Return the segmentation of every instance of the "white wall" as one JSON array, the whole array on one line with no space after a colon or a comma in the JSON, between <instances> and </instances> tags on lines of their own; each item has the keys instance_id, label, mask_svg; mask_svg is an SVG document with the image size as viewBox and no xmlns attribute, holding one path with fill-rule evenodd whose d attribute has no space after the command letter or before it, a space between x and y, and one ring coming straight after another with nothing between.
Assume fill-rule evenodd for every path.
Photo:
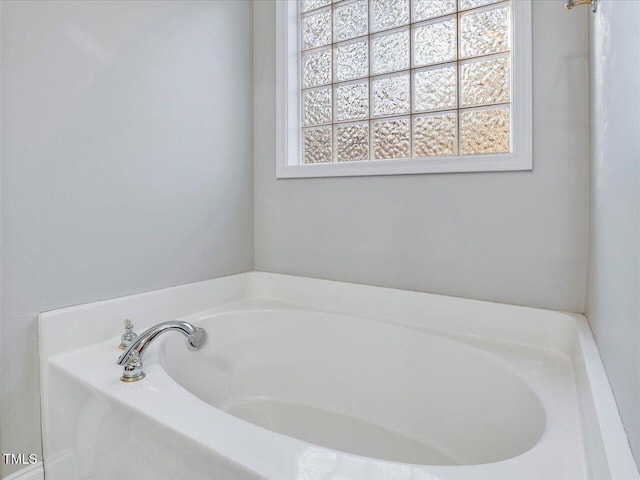
<instances>
[{"instance_id":1,"label":"white wall","mask_svg":"<svg viewBox=\"0 0 640 480\"><path fill-rule=\"evenodd\" d=\"M599 348L637 462L640 461L640 94L638 89L640 76L640 3L636 0L604 0L591 22L592 147L591 170L591 214L589 276L586 312Z\"/></svg>"},{"instance_id":2,"label":"white wall","mask_svg":"<svg viewBox=\"0 0 640 480\"><path fill-rule=\"evenodd\" d=\"M253 269L252 82L252 3L237 1L40 1L2 1L2 186L2 299L1 452L40 453L40 425L35 314L43 310L191 282ZM0 475L7 475L16 468L8 467Z\"/></svg>"},{"instance_id":3,"label":"white wall","mask_svg":"<svg viewBox=\"0 0 640 480\"><path fill-rule=\"evenodd\" d=\"M533 2L534 170L530 172L298 179L275 179L275 99L274 2L263 1L254 3L254 77L255 250L256 268L262 270L394 287L511 303L582 312L585 292L588 222L588 42L586 8L567 13L560 0L537 0Z\"/></svg>"}]
</instances>

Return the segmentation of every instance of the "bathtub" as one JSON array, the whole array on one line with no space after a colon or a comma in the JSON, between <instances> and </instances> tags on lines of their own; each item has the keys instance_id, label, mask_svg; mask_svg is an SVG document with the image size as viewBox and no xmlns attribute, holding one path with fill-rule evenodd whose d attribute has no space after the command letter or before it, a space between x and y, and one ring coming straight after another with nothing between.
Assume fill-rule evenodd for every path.
<instances>
[{"instance_id":1,"label":"bathtub","mask_svg":"<svg viewBox=\"0 0 640 480\"><path fill-rule=\"evenodd\" d=\"M40 337L44 457L47 480L181 479L370 480L573 480L639 479L597 351L584 317L578 315L383 288L257 272L250 273L40 314ZM199 351L187 350L183 336L167 334L153 343L144 360L146 379L133 383L121 383L117 348L124 318L131 318L139 331L158 322L180 318L207 329L209 343Z\"/></svg>"}]
</instances>

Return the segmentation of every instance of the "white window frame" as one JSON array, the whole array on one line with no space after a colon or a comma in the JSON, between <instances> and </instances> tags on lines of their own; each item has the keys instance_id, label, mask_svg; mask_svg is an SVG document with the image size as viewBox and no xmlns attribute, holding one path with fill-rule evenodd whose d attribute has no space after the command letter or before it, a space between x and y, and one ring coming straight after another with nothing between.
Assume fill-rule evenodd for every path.
<instances>
[{"instance_id":1,"label":"white window frame","mask_svg":"<svg viewBox=\"0 0 640 480\"><path fill-rule=\"evenodd\" d=\"M283 0L276 3L276 178L355 176L471 172L517 171L532 170L532 61L531 0L510 0L512 32L511 45L512 62L511 95L511 152L495 154L440 156L413 158L308 164L301 164L299 100L300 96L299 45L296 0Z\"/></svg>"}]
</instances>

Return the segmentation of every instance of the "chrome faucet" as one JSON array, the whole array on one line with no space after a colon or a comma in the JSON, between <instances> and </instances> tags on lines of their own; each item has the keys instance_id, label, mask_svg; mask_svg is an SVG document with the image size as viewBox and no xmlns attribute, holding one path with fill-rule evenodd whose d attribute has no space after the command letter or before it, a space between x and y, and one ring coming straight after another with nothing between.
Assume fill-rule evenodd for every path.
<instances>
[{"instance_id":1,"label":"chrome faucet","mask_svg":"<svg viewBox=\"0 0 640 480\"><path fill-rule=\"evenodd\" d=\"M138 336L118 359L117 363L124 366L124 371L121 380L125 382L132 382L140 380L144 378L145 374L142 369L142 359L147 349L156 337L167 331L174 330L178 331L187 337L187 345L190 350L198 350L206 343L207 337L206 331L187 322L183 321L166 321L158 324L150 328Z\"/></svg>"}]
</instances>

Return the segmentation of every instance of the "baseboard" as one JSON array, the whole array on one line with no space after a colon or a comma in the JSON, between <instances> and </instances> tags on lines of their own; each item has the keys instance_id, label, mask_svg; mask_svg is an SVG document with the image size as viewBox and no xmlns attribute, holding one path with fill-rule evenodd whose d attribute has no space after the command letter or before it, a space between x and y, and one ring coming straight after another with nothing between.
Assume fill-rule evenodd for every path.
<instances>
[{"instance_id":1,"label":"baseboard","mask_svg":"<svg viewBox=\"0 0 640 480\"><path fill-rule=\"evenodd\" d=\"M38 463L28 466L8 476L4 476L2 480L44 480L44 471L42 462L38 462Z\"/></svg>"}]
</instances>

